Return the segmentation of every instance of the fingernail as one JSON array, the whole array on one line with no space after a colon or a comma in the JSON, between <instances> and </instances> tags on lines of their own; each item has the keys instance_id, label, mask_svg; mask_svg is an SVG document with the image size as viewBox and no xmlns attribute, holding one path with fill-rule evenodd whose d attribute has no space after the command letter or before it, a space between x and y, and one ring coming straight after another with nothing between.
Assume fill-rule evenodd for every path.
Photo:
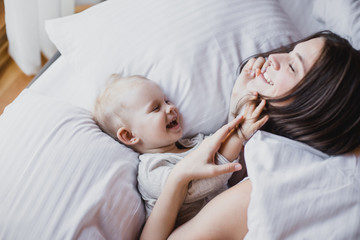
<instances>
[{"instance_id":1,"label":"fingernail","mask_svg":"<svg viewBox=\"0 0 360 240\"><path fill-rule=\"evenodd\" d=\"M241 163L240 165L239 163L235 165L235 170L240 170L242 168Z\"/></svg>"}]
</instances>

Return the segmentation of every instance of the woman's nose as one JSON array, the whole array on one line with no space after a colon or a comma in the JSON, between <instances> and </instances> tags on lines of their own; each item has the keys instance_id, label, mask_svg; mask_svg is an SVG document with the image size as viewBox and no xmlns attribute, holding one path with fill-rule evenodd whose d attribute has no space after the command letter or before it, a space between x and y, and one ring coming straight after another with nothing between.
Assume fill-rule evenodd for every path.
<instances>
[{"instance_id":1,"label":"woman's nose","mask_svg":"<svg viewBox=\"0 0 360 240\"><path fill-rule=\"evenodd\" d=\"M280 69L279 56L280 58L279 54L271 54L273 55L269 55L268 61L269 61L271 68L272 66L275 70L279 70Z\"/></svg>"}]
</instances>

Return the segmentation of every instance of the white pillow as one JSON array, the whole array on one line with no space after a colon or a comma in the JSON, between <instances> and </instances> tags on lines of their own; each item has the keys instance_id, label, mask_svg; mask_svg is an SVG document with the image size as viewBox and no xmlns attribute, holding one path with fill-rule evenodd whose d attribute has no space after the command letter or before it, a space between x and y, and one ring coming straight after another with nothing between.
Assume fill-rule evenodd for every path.
<instances>
[{"instance_id":1,"label":"white pillow","mask_svg":"<svg viewBox=\"0 0 360 240\"><path fill-rule=\"evenodd\" d=\"M313 6L316 1L312 0L278 0L281 6L287 14L294 24L304 37L308 36L314 33L319 31L324 30L323 24L316 20L313 16Z\"/></svg>"},{"instance_id":2,"label":"white pillow","mask_svg":"<svg viewBox=\"0 0 360 240\"><path fill-rule=\"evenodd\" d=\"M313 9L313 13L315 18L320 22L324 23L327 29L337 33L343 36L349 40L356 49L360 49L360 1L356 0L318 0L314 2Z\"/></svg>"},{"instance_id":3,"label":"white pillow","mask_svg":"<svg viewBox=\"0 0 360 240\"><path fill-rule=\"evenodd\" d=\"M360 239L360 197L360 153L337 156L329 156L316 150L305 144L265 132L258 131L245 146L245 159L249 176L252 182L252 190L251 199L248 211L248 224L249 232L245 239Z\"/></svg>"},{"instance_id":4,"label":"white pillow","mask_svg":"<svg viewBox=\"0 0 360 240\"><path fill-rule=\"evenodd\" d=\"M67 61L87 80L90 91L86 97L92 102L98 92L90 89L100 89L110 74L117 73L124 75L140 74L158 82L168 96L179 108L184 118L185 137L201 132L207 134L215 131L226 121L231 90L236 77L236 71L240 62L251 55L278 47L298 39L299 34L279 5L278 1L258 0L160 0L156 1L138 0L110 0L99 4L81 13L47 22L46 28L50 38Z\"/></svg>"},{"instance_id":5,"label":"white pillow","mask_svg":"<svg viewBox=\"0 0 360 240\"><path fill-rule=\"evenodd\" d=\"M102 132L93 121L91 115L88 111L37 94L29 90L25 90L4 112L0 117L0 217L0 239L136 239L139 233L145 218L144 207L136 188L137 154L126 148Z\"/></svg>"}]
</instances>

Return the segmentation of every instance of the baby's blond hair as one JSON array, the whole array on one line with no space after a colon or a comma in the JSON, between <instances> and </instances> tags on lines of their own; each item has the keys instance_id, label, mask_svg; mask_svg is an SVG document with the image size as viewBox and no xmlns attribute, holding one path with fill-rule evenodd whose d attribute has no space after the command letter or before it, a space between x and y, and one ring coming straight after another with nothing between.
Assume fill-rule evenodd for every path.
<instances>
[{"instance_id":1,"label":"baby's blond hair","mask_svg":"<svg viewBox=\"0 0 360 240\"><path fill-rule=\"evenodd\" d=\"M129 91L129 87L131 87L135 84L147 80L145 77L137 75L130 76L126 77L122 77L117 74L113 74L110 78L103 91L97 96L94 107L93 113L93 117L95 121L101 129L103 131L112 137L116 140L118 140L117 136L117 132L120 127L127 126L127 120L125 112L126 108L126 103L122 97L122 95L125 91Z\"/></svg>"}]
</instances>

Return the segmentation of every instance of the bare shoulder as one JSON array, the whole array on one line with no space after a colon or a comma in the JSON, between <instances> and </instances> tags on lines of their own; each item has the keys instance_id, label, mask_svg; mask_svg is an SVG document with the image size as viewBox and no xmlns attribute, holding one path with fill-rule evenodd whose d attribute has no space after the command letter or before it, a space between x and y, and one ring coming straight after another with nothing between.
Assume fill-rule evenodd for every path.
<instances>
[{"instance_id":1,"label":"bare shoulder","mask_svg":"<svg viewBox=\"0 0 360 240\"><path fill-rule=\"evenodd\" d=\"M251 191L251 183L249 179L236 185L219 195L211 201L202 209L198 215L188 222L181 226L173 232L169 239L242 239L248 231L247 226L247 209L249 204Z\"/></svg>"}]
</instances>

